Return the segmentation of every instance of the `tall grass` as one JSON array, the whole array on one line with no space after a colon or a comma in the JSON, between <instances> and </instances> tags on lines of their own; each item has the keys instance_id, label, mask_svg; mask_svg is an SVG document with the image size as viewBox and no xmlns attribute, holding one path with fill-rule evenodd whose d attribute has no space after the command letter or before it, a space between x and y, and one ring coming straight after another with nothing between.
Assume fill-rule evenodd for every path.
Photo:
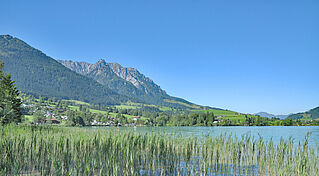
<instances>
[{"instance_id":1,"label":"tall grass","mask_svg":"<svg viewBox=\"0 0 319 176\"><path fill-rule=\"evenodd\" d=\"M121 132L114 130L94 130L79 128L41 127L21 127L9 126L0 128L0 175L214 175L218 174L229 175L319 175L318 163L319 159L318 150L308 146L308 139L294 147L292 139L282 140L277 144L271 141L266 142L261 138L255 139L249 136L244 136L240 139L225 135L212 138L207 135L203 140L194 137L182 138L161 133L143 134L137 134L129 131Z\"/></svg>"}]
</instances>

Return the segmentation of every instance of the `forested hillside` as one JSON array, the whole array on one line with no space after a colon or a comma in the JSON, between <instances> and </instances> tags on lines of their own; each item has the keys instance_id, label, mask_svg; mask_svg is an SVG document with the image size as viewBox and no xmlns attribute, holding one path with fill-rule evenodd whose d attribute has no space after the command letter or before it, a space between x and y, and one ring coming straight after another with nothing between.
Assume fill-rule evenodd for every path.
<instances>
[{"instance_id":1,"label":"forested hillside","mask_svg":"<svg viewBox=\"0 0 319 176\"><path fill-rule=\"evenodd\" d=\"M287 118L296 119L318 119L319 117L319 107L315 107L317 108L314 108L306 112L294 114L291 115Z\"/></svg>"},{"instance_id":2,"label":"forested hillside","mask_svg":"<svg viewBox=\"0 0 319 176\"><path fill-rule=\"evenodd\" d=\"M9 35L0 35L0 59L5 63L4 71L11 74L16 83L19 88L19 90L36 96L56 97L58 98L79 100L96 104L118 104L129 100L134 101L138 101L138 100L121 95L100 84L96 81L72 71L45 54L22 41Z\"/></svg>"}]
</instances>

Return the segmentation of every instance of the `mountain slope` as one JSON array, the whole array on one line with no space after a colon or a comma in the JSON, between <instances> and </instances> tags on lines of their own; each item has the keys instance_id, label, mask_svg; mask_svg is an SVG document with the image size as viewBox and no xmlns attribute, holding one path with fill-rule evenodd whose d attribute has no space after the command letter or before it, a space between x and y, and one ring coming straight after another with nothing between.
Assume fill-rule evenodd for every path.
<instances>
[{"instance_id":1,"label":"mountain slope","mask_svg":"<svg viewBox=\"0 0 319 176\"><path fill-rule=\"evenodd\" d=\"M104 60L100 59L97 63L91 64L84 62L78 62L57 60L62 64L68 68L78 73L93 79L102 84L113 90L117 91L121 94L132 97L140 99L147 103L151 104L171 106L175 107L192 108L199 108L199 106L193 104L185 100L178 98L170 96L149 78L142 74L135 68L126 68L117 63L108 63Z\"/></svg>"},{"instance_id":2,"label":"mountain slope","mask_svg":"<svg viewBox=\"0 0 319 176\"><path fill-rule=\"evenodd\" d=\"M255 115L259 115L260 117L264 117L271 118L275 117L275 115L265 112L258 112L260 113L256 113Z\"/></svg>"},{"instance_id":3,"label":"mountain slope","mask_svg":"<svg viewBox=\"0 0 319 176\"><path fill-rule=\"evenodd\" d=\"M319 117L319 107L315 107L317 108L314 108L306 112L301 113L293 114L289 116L288 117L288 118L295 119L318 119Z\"/></svg>"},{"instance_id":4,"label":"mountain slope","mask_svg":"<svg viewBox=\"0 0 319 176\"><path fill-rule=\"evenodd\" d=\"M5 64L4 71L10 73L16 82L16 84L21 91L38 96L55 97L59 98L80 100L96 104L118 104L130 100L134 100L119 94L91 79L76 73L65 67L53 59L45 55L45 54L22 41L9 35L0 35L0 58Z\"/></svg>"}]
</instances>

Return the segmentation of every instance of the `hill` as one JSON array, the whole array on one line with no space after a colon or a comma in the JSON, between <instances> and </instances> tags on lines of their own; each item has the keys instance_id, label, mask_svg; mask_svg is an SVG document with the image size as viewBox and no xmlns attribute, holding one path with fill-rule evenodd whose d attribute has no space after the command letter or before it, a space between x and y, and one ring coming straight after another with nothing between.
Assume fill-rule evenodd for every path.
<instances>
[{"instance_id":1,"label":"hill","mask_svg":"<svg viewBox=\"0 0 319 176\"><path fill-rule=\"evenodd\" d=\"M290 115L276 115L265 112L261 112L254 114L257 115L261 117L274 118L284 119L288 117Z\"/></svg>"},{"instance_id":2,"label":"hill","mask_svg":"<svg viewBox=\"0 0 319 176\"><path fill-rule=\"evenodd\" d=\"M139 100L129 98L114 91L85 76L76 73L65 67L60 63L24 42L9 35L0 35L0 59L5 63L4 71L10 73L16 82L16 84L21 91L37 96L55 97L59 98L79 100L96 104L118 104L129 101L137 101Z\"/></svg>"},{"instance_id":3,"label":"hill","mask_svg":"<svg viewBox=\"0 0 319 176\"><path fill-rule=\"evenodd\" d=\"M290 115L288 118L290 118L294 120L297 119L318 119L319 117L319 107L315 107L317 108L314 108L306 112L299 113Z\"/></svg>"},{"instance_id":4,"label":"hill","mask_svg":"<svg viewBox=\"0 0 319 176\"><path fill-rule=\"evenodd\" d=\"M261 117L273 118L277 116L274 115L266 112L259 112L254 115L259 115Z\"/></svg>"}]
</instances>

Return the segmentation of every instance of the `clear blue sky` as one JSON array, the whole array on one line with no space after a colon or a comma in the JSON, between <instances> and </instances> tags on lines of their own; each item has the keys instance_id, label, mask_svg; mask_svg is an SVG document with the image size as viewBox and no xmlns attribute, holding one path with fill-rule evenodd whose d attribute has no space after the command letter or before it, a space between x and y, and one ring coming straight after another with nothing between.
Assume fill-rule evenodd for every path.
<instances>
[{"instance_id":1,"label":"clear blue sky","mask_svg":"<svg viewBox=\"0 0 319 176\"><path fill-rule=\"evenodd\" d=\"M127 67L134 67L152 79L171 95L181 97L198 104L224 108L242 112L252 113L262 111L279 114L309 110L319 105L319 0L274 0L266 1L252 0L248 1L208 0L187 1L165 0L156 1L144 0L124 1L120 0L108 1L51 0L53 1L34 0L22 1L10 0L1 2L0 19L0 33L12 35L21 39L56 59L86 61L91 63L96 62L99 58L103 58L110 62L117 62Z\"/></svg>"}]
</instances>

